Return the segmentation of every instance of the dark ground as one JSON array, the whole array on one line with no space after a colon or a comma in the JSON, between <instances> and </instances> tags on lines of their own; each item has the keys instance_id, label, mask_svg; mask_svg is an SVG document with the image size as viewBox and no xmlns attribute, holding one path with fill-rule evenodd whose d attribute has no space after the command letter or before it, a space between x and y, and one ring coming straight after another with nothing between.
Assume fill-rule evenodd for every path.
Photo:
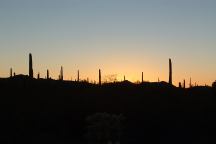
<instances>
[{"instance_id":1,"label":"dark ground","mask_svg":"<svg viewBox=\"0 0 216 144\"><path fill-rule=\"evenodd\" d=\"M87 132L87 125L86 118L96 113L105 112L109 114L121 114L125 117L122 123L122 133L120 142L123 144L141 144L145 143L180 144L185 143L192 144L216 142L215 130L216 116L216 88L208 87L195 87L187 89L177 88L164 82L158 83L153 83L133 84L126 81L121 83L107 84L100 86L82 82L83 83L48 80L41 80L30 79L24 76L17 76L17 77L5 79L0 79L0 116L1 143L27 143L42 144L53 143L60 144L64 143L69 144L83 144L88 143L85 135Z\"/></svg>"}]
</instances>

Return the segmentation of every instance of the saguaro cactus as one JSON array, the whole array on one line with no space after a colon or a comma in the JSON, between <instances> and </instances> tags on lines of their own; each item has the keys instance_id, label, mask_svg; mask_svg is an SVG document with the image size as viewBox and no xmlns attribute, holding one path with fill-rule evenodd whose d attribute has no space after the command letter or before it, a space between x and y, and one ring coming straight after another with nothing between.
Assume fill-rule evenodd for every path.
<instances>
[{"instance_id":1,"label":"saguaro cactus","mask_svg":"<svg viewBox=\"0 0 216 144\"><path fill-rule=\"evenodd\" d=\"M144 82L143 73L142 71L142 84Z\"/></svg>"},{"instance_id":2,"label":"saguaro cactus","mask_svg":"<svg viewBox=\"0 0 216 144\"><path fill-rule=\"evenodd\" d=\"M32 78L33 78L33 67L32 54L30 52L29 57L29 77Z\"/></svg>"},{"instance_id":3,"label":"saguaro cactus","mask_svg":"<svg viewBox=\"0 0 216 144\"><path fill-rule=\"evenodd\" d=\"M63 80L64 76L63 78L63 67L61 65L60 76L59 75L60 78L58 79Z\"/></svg>"},{"instance_id":4,"label":"saguaro cactus","mask_svg":"<svg viewBox=\"0 0 216 144\"><path fill-rule=\"evenodd\" d=\"M172 84L172 62L170 58L169 60L169 84L173 85Z\"/></svg>"},{"instance_id":5,"label":"saguaro cactus","mask_svg":"<svg viewBox=\"0 0 216 144\"><path fill-rule=\"evenodd\" d=\"M189 87L192 87L192 82L190 77L190 80Z\"/></svg>"},{"instance_id":6,"label":"saguaro cactus","mask_svg":"<svg viewBox=\"0 0 216 144\"><path fill-rule=\"evenodd\" d=\"M13 75L12 68L10 68L10 77L14 76Z\"/></svg>"},{"instance_id":7,"label":"saguaro cactus","mask_svg":"<svg viewBox=\"0 0 216 144\"><path fill-rule=\"evenodd\" d=\"M179 88L182 88L181 82L179 82Z\"/></svg>"},{"instance_id":8,"label":"saguaro cactus","mask_svg":"<svg viewBox=\"0 0 216 144\"><path fill-rule=\"evenodd\" d=\"M99 85L101 85L101 70L99 68Z\"/></svg>"},{"instance_id":9,"label":"saguaro cactus","mask_svg":"<svg viewBox=\"0 0 216 144\"><path fill-rule=\"evenodd\" d=\"M185 80L184 78L183 84L183 88L185 88Z\"/></svg>"},{"instance_id":10,"label":"saguaro cactus","mask_svg":"<svg viewBox=\"0 0 216 144\"><path fill-rule=\"evenodd\" d=\"M49 70L47 68L47 79L51 78L49 76Z\"/></svg>"},{"instance_id":11,"label":"saguaro cactus","mask_svg":"<svg viewBox=\"0 0 216 144\"><path fill-rule=\"evenodd\" d=\"M126 79L124 74L124 76L124 82Z\"/></svg>"},{"instance_id":12,"label":"saguaro cactus","mask_svg":"<svg viewBox=\"0 0 216 144\"><path fill-rule=\"evenodd\" d=\"M38 73L37 78L38 79L40 79L40 73Z\"/></svg>"},{"instance_id":13,"label":"saguaro cactus","mask_svg":"<svg viewBox=\"0 0 216 144\"><path fill-rule=\"evenodd\" d=\"M80 79L79 74L79 69L77 72L77 82L79 82L79 77Z\"/></svg>"}]
</instances>

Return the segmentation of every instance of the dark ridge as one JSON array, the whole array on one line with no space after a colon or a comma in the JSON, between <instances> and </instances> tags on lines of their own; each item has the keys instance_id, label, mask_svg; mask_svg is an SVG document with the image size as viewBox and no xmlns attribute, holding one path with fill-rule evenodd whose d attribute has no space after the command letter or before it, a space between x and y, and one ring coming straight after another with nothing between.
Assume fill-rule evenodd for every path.
<instances>
[{"instance_id":1,"label":"dark ridge","mask_svg":"<svg viewBox=\"0 0 216 144\"><path fill-rule=\"evenodd\" d=\"M101 134L101 143L108 140L115 141L126 144L160 143L164 144L179 143L208 143L210 140L215 142L215 137L209 135L210 130L214 130L215 126L216 98L216 86L214 81L212 87L204 86L199 86L188 88L182 88L176 87L166 82L143 82L137 85L126 80L122 82L95 84L88 83L87 81L68 81L48 79L35 79L25 75L17 75L10 78L1 78L0 81L1 94L0 99L1 121L0 125L2 134L1 136L3 143L47 143L67 143L65 144L73 143L80 144L99 143L97 140L97 133Z\"/></svg>"}]
</instances>

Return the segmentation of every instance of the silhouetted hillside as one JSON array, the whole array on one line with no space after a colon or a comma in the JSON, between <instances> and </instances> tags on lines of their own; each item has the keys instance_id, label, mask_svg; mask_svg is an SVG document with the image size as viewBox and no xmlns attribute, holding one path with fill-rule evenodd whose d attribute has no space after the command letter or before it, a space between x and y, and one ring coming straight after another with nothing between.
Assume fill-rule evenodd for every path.
<instances>
[{"instance_id":1,"label":"silhouetted hillside","mask_svg":"<svg viewBox=\"0 0 216 144\"><path fill-rule=\"evenodd\" d=\"M216 100L215 85L212 87L194 87L185 89L176 87L166 82L154 83L144 82L140 84L135 84L128 81L110 83L99 85L83 82L79 82L45 79L33 79L23 75L18 75L11 78L0 78L1 95L0 99L1 111L1 123L2 141L9 143L72 143L80 144L89 143L96 143L95 140L88 139L97 131L104 134L101 130L107 131L109 129L110 133L106 134L110 136L104 135L104 139L114 137L113 139L119 141L123 144L164 143L207 143L215 137L210 135L210 130L214 129L215 124ZM89 130L88 118L93 119L90 126L95 126L98 130L91 128ZM112 126L114 129L104 128L103 125ZM123 118L120 122L117 115L121 115ZM122 135L117 134L120 130Z\"/></svg>"}]
</instances>

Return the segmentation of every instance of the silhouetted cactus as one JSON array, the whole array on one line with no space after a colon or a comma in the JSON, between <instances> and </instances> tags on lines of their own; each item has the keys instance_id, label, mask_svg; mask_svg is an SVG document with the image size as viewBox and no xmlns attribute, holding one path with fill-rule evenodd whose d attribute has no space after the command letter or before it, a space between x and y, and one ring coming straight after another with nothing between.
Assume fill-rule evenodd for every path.
<instances>
[{"instance_id":1,"label":"silhouetted cactus","mask_svg":"<svg viewBox=\"0 0 216 144\"><path fill-rule=\"evenodd\" d=\"M13 75L12 68L10 68L10 77L12 78Z\"/></svg>"},{"instance_id":2,"label":"silhouetted cactus","mask_svg":"<svg viewBox=\"0 0 216 144\"><path fill-rule=\"evenodd\" d=\"M179 88L182 88L181 82L179 82Z\"/></svg>"},{"instance_id":3,"label":"silhouetted cactus","mask_svg":"<svg viewBox=\"0 0 216 144\"><path fill-rule=\"evenodd\" d=\"M212 83L212 87L215 88L216 88L216 81Z\"/></svg>"},{"instance_id":4,"label":"silhouetted cactus","mask_svg":"<svg viewBox=\"0 0 216 144\"><path fill-rule=\"evenodd\" d=\"M192 81L190 77L190 80L189 87L192 87Z\"/></svg>"},{"instance_id":5,"label":"silhouetted cactus","mask_svg":"<svg viewBox=\"0 0 216 144\"><path fill-rule=\"evenodd\" d=\"M60 74L59 79L62 80L64 79L63 72L63 67L61 66Z\"/></svg>"},{"instance_id":6,"label":"silhouetted cactus","mask_svg":"<svg viewBox=\"0 0 216 144\"><path fill-rule=\"evenodd\" d=\"M38 79L40 79L40 73L38 73L37 78Z\"/></svg>"},{"instance_id":7,"label":"silhouetted cactus","mask_svg":"<svg viewBox=\"0 0 216 144\"><path fill-rule=\"evenodd\" d=\"M79 75L79 71L78 69L77 76L77 81L78 83L80 78Z\"/></svg>"},{"instance_id":8,"label":"silhouetted cactus","mask_svg":"<svg viewBox=\"0 0 216 144\"><path fill-rule=\"evenodd\" d=\"M172 62L170 58L169 60L169 84L173 85L172 84Z\"/></svg>"},{"instance_id":9,"label":"silhouetted cactus","mask_svg":"<svg viewBox=\"0 0 216 144\"><path fill-rule=\"evenodd\" d=\"M142 71L142 84L144 82L143 73Z\"/></svg>"},{"instance_id":10,"label":"silhouetted cactus","mask_svg":"<svg viewBox=\"0 0 216 144\"><path fill-rule=\"evenodd\" d=\"M29 77L32 78L33 78L33 67L32 54L30 52L29 57Z\"/></svg>"},{"instance_id":11,"label":"silhouetted cactus","mask_svg":"<svg viewBox=\"0 0 216 144\"><path fill-rule=\"evenodd\" d=\"M47 68L47 79L51 78L49 76L49 70Z\"/></svg>"},{"instance_id":12,"label":"silhouetted cactus","mask_svg":"<svg viewBox=\"0 0 216 144\"><path fill-rule=\"evenodd\" d=\"M14 76L16 76L16 73L14 71Z\"/></svg>"},{"instance_id":13,"label":"silhouetted cactus","mask_svg":"<svg viewBox=\"0 0 216 144\"><path fill-rule=\"evenodd\" d=\"M99 68L99 85L101 85L101 70Z\"/></svg>"},{"instance_id":14,"label":"silhouetted cactus","mask_svg":"<svg viewBox=\"0 0 216 144\"><path fill-rule=\"evenodd\" d=\"M184 78L183 84L183 88L186 88L185 84L185 80Z\"/></svg>"},{"instance_id":15,"label":"silhouetted cactus","mask_svg":"<svg viewBox=\"0 0 216 144\"><path fill-rule=\"evenodd\" d=\"M126 79L124 74L124 76L124 82Z\"/></svg>"}]
</instances>

